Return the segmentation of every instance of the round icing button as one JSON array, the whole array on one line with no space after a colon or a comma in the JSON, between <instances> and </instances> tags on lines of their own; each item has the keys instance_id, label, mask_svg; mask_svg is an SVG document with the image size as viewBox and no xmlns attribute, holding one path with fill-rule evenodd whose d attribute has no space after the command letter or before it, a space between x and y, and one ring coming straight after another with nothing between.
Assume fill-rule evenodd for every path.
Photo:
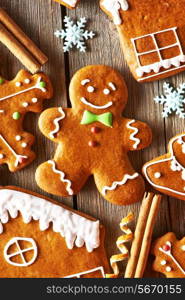
<instances>
[{"instance_id":1,"label":"round icing button","mask_svg":"<svg viewBox=\"0 0 185 300\"><path fill-rule=\"evenodd\" d=\"M170 250L170 246L166 245L165 244L162 248L163 250L167 252L168 251Z\"/></svg>"},{"instance_id":2,"label":"round icing button","mask_svg":"<svg viewBox=\"0 0 185 300\"><path fill-rule=\"evenodd\" d=\"M91 132L94 133L99 133L101 129L98 127L94 126L91 128Z\"/></svg>"},{"instance_id":3,"label":"round icing button","mask_svg":"<svg viewBox=\"0 0 185 300\"><path fill-rule=\"evenodd\" d=\"M22 115L18 112L14 112L12 116L13 119L15 120L19 120L21 116Z\"/></svg>"},{"instance_id":4,"label":"round icing button","mask_svg":"<svg viewBox=\"0 0 185 300\"><path fill-rule=\"evenodd\" d=\"M95 141L89 141L88 145L90 146L88 147L97 147L98 145L99 144Z\"/></svg>"},{"instance_id":5,"label":"round icing button","mask_svg":"<svg viewBox=\"0 0 185 300\"><path fill-rule=\"evenodd\" d=\"M155 178L158 179L161 177L161 173L160 172L156 172L154 175Z\"/></svg>"}]
</instances>

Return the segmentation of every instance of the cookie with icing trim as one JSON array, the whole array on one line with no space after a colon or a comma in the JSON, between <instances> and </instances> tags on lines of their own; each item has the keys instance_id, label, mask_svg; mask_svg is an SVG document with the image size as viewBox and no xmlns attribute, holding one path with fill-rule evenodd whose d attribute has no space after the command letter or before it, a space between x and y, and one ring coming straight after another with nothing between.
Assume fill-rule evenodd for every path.
<instances>
[{"instance_id":1,"label":"cookie with icing trim","mask_svg":"<svg viewBox=\"0 0 185 300\"><path fill-rule=\"evenodd\" d=\"M36 172L36 180L38 185L44 190L50 193L66 197L76 194L81 190L90 175L94 176L95 182L99 191L104 198L113 203L120 205L130 204L141 200L144 193L144 182L142 178L133 168L127 156L127 152L144 149L150 144L152 135L150 129L146 124L139 121L127 119L122 117L122 112L126 106L128 94L127 88L125 82L120 73L110 67L101 65L93 65L80 69L74 76L70 84L70 97L73 108L51 108L42 113L39 120L39 127L43 134L58 145L54 158L46 162L39 166Z\"/></svg>"},{"instance_id":2,"label":"cookie with icing trim","mask_svg":"<svg viewBox=\"0 0 185 300\"><path fill-rule=\"evenodd\" d=\"M58 2L63 5L70 9L75 9L77 5L80 0L62 0L64 1L60 0L53 0L57 2Z\"/></svg>"},{"instance_id":3,"label":"cookie with icing trim","mask_svg":"<svg viewBox=\"0 0 185 300\"><path fill-rule=\"evenodd\" d=\"M0 138L0 164L7 164L11 172L14 172L23 168L32 162L35 158L35 153L31 149L31 147L34 142L34 136L26 132L23 128L23 123L25 115L29 112L33 112L37 113L41 111L43 100L51 98L53 93L52 85L48 77L43 73L32 75L28 72L22 69L12 81L8 81L1 77L0 78L0 115L1 119Z\"/></svg>"},{"instance_id":4,"label":"cookie with icing trim","mask_svg":"<svg viewBox=\"0 0 185 300\"><path fill-rule=\"evenodd\" d=\"M168 278L185 278L185 237L178 241L174 233L170 232L159 238L155 241L152 247L152 254L155 255L155 260L153 264L153 268L154 270L163 274Z\"/></svg>"}]
</instances>

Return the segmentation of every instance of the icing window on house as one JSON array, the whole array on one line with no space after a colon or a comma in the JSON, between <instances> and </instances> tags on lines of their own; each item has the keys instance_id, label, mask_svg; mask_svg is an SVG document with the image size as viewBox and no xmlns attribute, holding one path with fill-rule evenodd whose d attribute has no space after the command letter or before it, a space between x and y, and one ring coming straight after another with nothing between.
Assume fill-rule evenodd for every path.
<instances>
[{"instance_id":1,"label":"icing window on house","mask_svg":"<svg viewBox=\"0 0 185 300\"><path fill-rule=\"evenodd\" d=\"M181 63L185 63L185 56L183 52L182 47L177 34L177 27L173 27L168 29L156 32L131 39L134 49L135 54L137 61L138 67L136 70L137 76L140 77L140 81L145 80L143 79L154 77L158 75L158 73L162 74L170 71L184 67ZM152 72L157 73L151 75L147 77L142 77L147 74ZM173 42L169 44L169 40ZM166 70L161 70L162 67ZM152 61L150 64L150 60Z\"/></svg>"},{"instance_id":2,"label":"icing window on house","mask_svg":"<svg viewBox=\"0 0 185 300\"><path fill-rule=\"evenodd\" d=\"M75 274L68 276L64 277L67 278L80 278L84 275L92 273L99 271L100 271L103 278L105 278L105 274L104 269L101 265L101 267L96 267L98 268L91 269L87 271Z\"/></svg>"},{"instance_id":3,"label":"icing window on house","mask_svg":"<svg viewBox=\"0 0 185 300\"><path fill-rule=\"evenodd\" d=\"M14 266L22 267L26 267L34 263L37 257L38 253L38 251L37 246L35 242L32 238L28 238L14 237L7 243L4 249L4 257L6 261L10 264ZM29 247L26 246L29 244ZM14 252L11 251L14 250Z\"/></svg>"}]
</instances>

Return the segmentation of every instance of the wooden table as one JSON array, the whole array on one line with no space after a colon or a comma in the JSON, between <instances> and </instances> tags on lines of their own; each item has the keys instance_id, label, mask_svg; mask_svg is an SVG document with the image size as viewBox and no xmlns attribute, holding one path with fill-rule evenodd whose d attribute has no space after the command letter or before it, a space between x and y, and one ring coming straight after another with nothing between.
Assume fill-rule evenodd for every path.
<instances>
[{"instance_id":1,"label":"wooden table","mask_svg":"<svg viewBox=\"0 0 185 300\"><path fill-rule=\"evenodd\" d=\"M136 169L140 171L143 163L154 157L158 156L166 152L169 139L175 135L184 131L184 121L175 116L165 119L161 117L162 107L153 101L154 96L162 92L163 81L153 83L141 84L137 83L133 78L124 60L119 41L117 32L113 24L99 8L99 0L81 0L81 4L77 9L72 11L68 10L52 0L1 0L1 5L14 19L43 51L49 58L49 62L43 69L51 78L54 88L55 93L52 100L46 101L45 108L53 106L70 106L68 95L68 88L70 79L75 72L82 67L91 64L104 64L112 66L121 72L125 78L129 92L129 101L124 116L144 121L150 125L153 131L153 143L148 149L130 154L131 161ZM52 196L51 197L97 218L106 226L107 232L106 247L109 256L118 252L115 244L116 238L120 235L119 222L131 209L137 217L139 210L141 204L136 204L131 206L121 207L110 204L100 196L96 189L93 179L90 179L82 191L78 195L73 198L64 199ZM38 115L32 114L28 114L25 123L25 128L36 136L36 142L34 146L34 150L37 154L37 158L29 167L15 174L10 174L6 166L0 166L1 182L2 185L14 185L22 187L44 194L46 194L37 187L34 177L36 167L53 156L55 145L43 136L39 130L37 125ZM65 15L75 18L86 17L89 19L88 28L96 32L96 38L88 42L88 51L84 54L75 50L67 54L62 53L62 41L54 36L54 30L62 28L62 20ZM160 213L157 220L154 233L154 237L162 235L170 231L175 232L179 238L185 235L185 202L164 196L162 202ZM15 59L1 43L0 48L1 75L9 79L13 78L19 70L23 67L16 58ZM185 80L185 75L183 73L167 80L176 86ZM149 269L146 276L155 276ZM147 189L152 189L148 185Z\"/></svg>"}]
</instances>

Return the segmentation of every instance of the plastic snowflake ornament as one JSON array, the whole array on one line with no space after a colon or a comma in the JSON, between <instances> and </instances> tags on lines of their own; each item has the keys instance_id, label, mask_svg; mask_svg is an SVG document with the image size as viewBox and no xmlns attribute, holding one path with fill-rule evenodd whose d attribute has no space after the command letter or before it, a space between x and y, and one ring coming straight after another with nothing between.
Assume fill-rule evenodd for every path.
<instances>
[{"instance_id":1,"label":"plastic snowflake ornament","mask_svg":"<svg viewBox=\"0 0 185 300\"><path fill-rule=\"evenodd\" d=\"M89 39L92 39L95 35L96 34L91 31L84 30L87 22L86 18L80 18L80 22L79 20L75 25L74 22L70 19L71 18L66 16L64 19L65 26L65 30L58 30L55 32L55 36L64 39L64 44L63 48L64 52L69 52L74 46L82 52L86 52L86 48L85 41Z\"/></svg>"},{"instance_id":2,"label":"plastic snowflake ornament","mask_svg":"<svg viewBox=\"0 0 185 300\"><path fill-rule=\"evenodd\" d=\"M154 100L157 103L164 105L163 113L162 114L163 118L167 117L174 112L176 112L176 115L179 115L179 118L185 118L184 104L185 102L185 83L181 84L177 89L173 87L170 83L165 82L163 86L164 91L164 95L155 97Z\"/></svg>"}]
</instances>

